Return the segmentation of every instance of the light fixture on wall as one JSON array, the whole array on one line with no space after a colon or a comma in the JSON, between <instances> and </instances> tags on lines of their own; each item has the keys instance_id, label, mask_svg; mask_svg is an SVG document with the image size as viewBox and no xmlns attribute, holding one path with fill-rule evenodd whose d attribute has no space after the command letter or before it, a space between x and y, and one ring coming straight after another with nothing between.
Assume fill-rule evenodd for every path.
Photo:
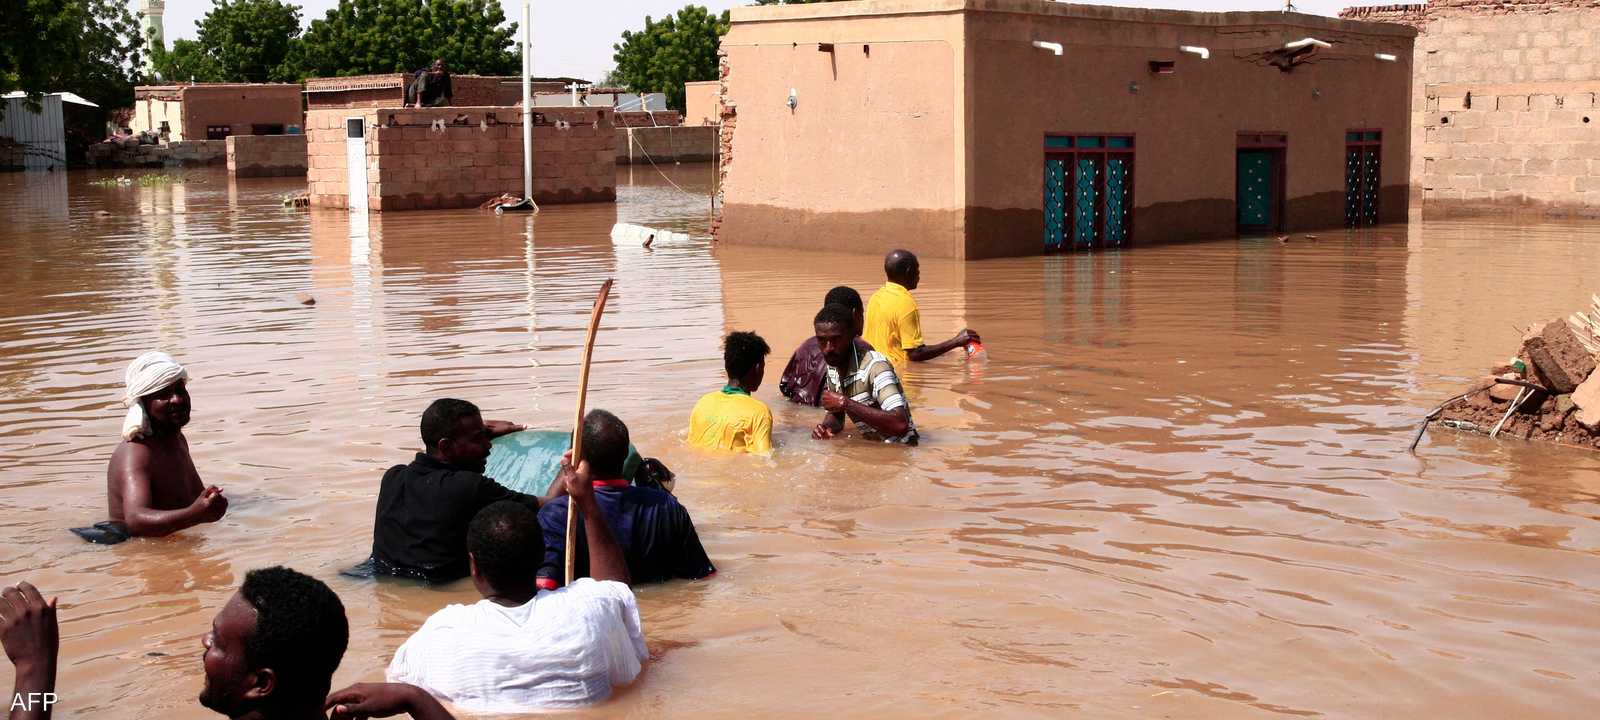
<instances>
[{"instance_id":1,"label":"light fixture on wall","mask_svg":"<svg viewBox=\"0 0 1600 720\"><path fill-rule=\"evenodd\" d=\"M1388 62L1397 62L1397 56L1389 53L1377 53L1373 56L1378 60Z\"/></svg>"},{"instance_id":2,"label":"light fixture on wall","mask_svg":"<svg viewBox=\"0 0 1600 720\"><path fill-rule=\"evenodd\" d=\"M1202 60L1209 59L1209 49L1201 46L1184 45L1177 48L1182 52L1198 55Z\"/></svg>"},{"instance_id":3,"label":"light fixture on wall","mask_svg":"<svg viewBox=\"0 0 1600 720\"><path fill-rule=\"evenodd\" d=\"M1300 40L1285 43L1284 48L1292 50L1313 46L1320 48L1328 48L1332 47L1331 43L1326 42L1312 37L1308 37Z\"/></svg>"},{"instance_id":4,"label":"light fixture on wall","mask_svg":"<svg viewBox=\"0 0 1600 720\"><path fill-rule=\"evenodd\" d=\"M1063 54L1063 46L1061 43L1035 40L1031 43L1033 47L1052 52L1054 55L1059 56Z\"/></svg>"},{"instance_id":5,"label":"light fixture on wall","mask_svg":"<svg viewBox=\"0 0 1600 720\"><path fill-rule=\"evenodd\" d=\"M786 103L792 113L797 108L797 90L794 88L790 88Z\"/></svg>"}]
</instances>

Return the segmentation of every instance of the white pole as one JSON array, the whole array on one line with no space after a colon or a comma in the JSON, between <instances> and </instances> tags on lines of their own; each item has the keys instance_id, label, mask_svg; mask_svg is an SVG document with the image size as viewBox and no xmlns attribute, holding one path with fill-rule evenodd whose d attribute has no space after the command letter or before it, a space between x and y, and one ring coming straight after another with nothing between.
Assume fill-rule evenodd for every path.
<instances>
[{"instance_id":1,"label":"white pole","mask_svg":"<svg viewBox=\"0 0 1600 720\"><path fill-rule=\"evenodd\" d=\"M524 36L523 46L522 83L522 91L523 175L524 200L532 203L532 127L531 78L532 56L531 50L532 24L531 0L523 0L523 11L522 16Z\"/></svg>"}]
</instances>

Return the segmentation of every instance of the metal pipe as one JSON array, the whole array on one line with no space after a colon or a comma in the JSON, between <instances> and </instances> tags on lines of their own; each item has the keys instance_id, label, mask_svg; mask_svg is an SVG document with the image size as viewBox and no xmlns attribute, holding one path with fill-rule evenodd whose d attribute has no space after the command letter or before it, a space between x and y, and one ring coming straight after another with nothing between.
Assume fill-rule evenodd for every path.
<instances>
[{"instance_id":1,"label":"metal pipe","mask_svg":"<svg viewBox=\"0 0 1600 720\"><path fill-rule=\"evenodd\" d=\"M523 177L523 199L532 203L532 154L533 150L532 141L531 69L532 65L531 39L532 11L531 6L532 0L523 0L522 20L523 24L522 103Z\"/></svg>"}]
</instances>

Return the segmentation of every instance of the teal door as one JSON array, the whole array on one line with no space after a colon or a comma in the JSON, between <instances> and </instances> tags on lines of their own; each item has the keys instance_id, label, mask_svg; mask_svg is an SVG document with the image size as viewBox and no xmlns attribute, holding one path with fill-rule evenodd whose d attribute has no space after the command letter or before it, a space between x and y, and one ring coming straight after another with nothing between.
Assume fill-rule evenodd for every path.
<instances>
[{"instance_id":1,"label":"teal door","mask_svg":"<svg viewBox=\"0 0 1600 720\"><path fill-rule=\"evenodd\" d=\"M1236 199L1239 229L1243 231L1276 230L1277 184L1273 151L1264 149L1240 149L1237 154L1237 180Z\"/></svg>"}]
</instances>

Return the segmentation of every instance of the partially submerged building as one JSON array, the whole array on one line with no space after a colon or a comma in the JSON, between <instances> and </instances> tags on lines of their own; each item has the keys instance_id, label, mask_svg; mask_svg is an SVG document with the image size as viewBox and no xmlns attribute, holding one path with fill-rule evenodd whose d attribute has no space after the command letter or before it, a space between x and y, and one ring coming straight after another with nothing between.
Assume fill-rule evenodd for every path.
<instances>
[{"instance_id":1,"label":"partially submerged building","mask_svg":"<svg viewBox=\"0 0 1600 720\"><path fill-rule=\"evenodd\" d=\"M398 108L404 103L406 86L414 76L408 73L386 73L368 75L306 79L304 90L308 109L378 107ZM519 104L521 99L521 76L487 76L451 73L450 77L452 93L451 106L483 107L488 106L507 106ZM568 85L584 82L573 78L531 78L531 90L535 93L562 93Z\"/></svg>"},{"instance_id":2,"label":"partially submerged building","mask_svg":"<svg viewBox=\"0 0 1600 720\"><path fill-rule=\"evenodd\" d=\"M134 133L149 132L163 136L167 141L222 140L232 135L274 135L298 132L303 124L301 88L299 84L204 83L181 85L141 86L135 87L135 101L130 126Z\"/></svg>"},{"instance_id":3,"label":"partially submerged building","mask_svg":"<svg viewBox=\"0 0 1600 720\"><path fill-rule=\"evenodd\" d=\"M1425 213L1535 210L1541 213L1600 217L1600 4L1591 0L1520 0L1516 2L1485 2L1481 0L1434 0L1429 3L1348 8L1340 13L1343 18L1404 24L1419 29L1412 101L1410 183Z\"/></svg>"},{"instance_id":4,"label":"partially submerged building","mask_svg":"<svg viewBox=\"0 0 1600 720\"><path fill-rule=\"evenodd\" d=\"M978 258L1226 237L1242 232L1277 232L1371 224L1405 218L1413 28L1286 13L1205 13L1072 5L1035 0L869 0L735 9L722 46L722 208L716 234L722 242L878 253L898 245L932 256Z\"/></svg>"},{"instance_id":5,"label":"partially submerged building","mask_svg":"<svg viewBox=\"0 0 1600 720\"><path fill-rule=\"evenodd\" d=\"M67 133L72 113L84 109L99 109L97 105L73 93L68 92L48 93L39 98L39 107L36 112L28 107L26 92L16 91L0 96L0 161L0 169L52 169L65 168L70 160Z\"/></svg>"}]
</instances>

